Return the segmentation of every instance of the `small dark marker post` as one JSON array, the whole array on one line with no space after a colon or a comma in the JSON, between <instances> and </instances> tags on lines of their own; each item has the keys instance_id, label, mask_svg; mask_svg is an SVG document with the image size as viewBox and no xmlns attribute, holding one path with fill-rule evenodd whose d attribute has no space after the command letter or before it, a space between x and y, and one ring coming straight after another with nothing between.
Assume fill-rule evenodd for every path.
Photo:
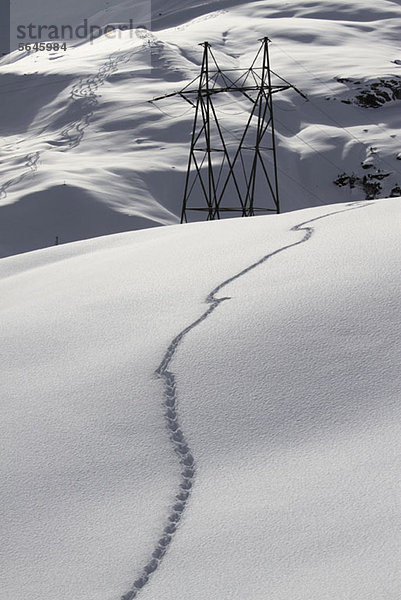
<instances>
[{"instance_id":1,"label":"small dark marker post","mask_svg":"<svg viewBox=\"0 0 401 600\"><path fill-rule=\"evenodd\" d=\"M56 236L55 243L55 245L59 245L59 236Z\"/></svg>"}]
</instances>

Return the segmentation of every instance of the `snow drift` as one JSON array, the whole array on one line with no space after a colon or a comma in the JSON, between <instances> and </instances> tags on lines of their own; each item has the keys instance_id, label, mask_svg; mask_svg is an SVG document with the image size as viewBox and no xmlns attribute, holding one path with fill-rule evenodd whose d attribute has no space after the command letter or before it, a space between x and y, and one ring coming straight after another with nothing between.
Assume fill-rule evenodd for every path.
<instances>
[{"instance_id":1,"label":"snow drift","mask_svg":"<svg viewBox=\"0 0 401 600\"><path fill-rule=\"evenodd\" d=\"M139 597L144 600L270 598L277 600L399 599L401 590L399 550L401 517L399 498L401 446L399 391L400 203L396 198L368 203L338 204L279 215L150 229L61 246L1 260L0 266L2 351L2 474L3 540L2 597L18 600L99 600ZM180 451L172 435L182 431ZM156 553L167 536L166 552Z\"/></svg>"}]
</instances>

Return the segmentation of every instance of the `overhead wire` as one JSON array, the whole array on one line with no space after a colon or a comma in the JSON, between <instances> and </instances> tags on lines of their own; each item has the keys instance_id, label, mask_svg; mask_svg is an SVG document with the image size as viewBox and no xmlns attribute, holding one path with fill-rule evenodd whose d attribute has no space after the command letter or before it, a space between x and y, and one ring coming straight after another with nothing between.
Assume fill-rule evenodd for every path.
<instances>
[{"instance_id":1,"label":"overhead wire","mask_svg":"<svg viewBox=\"0 0 401 600\"><path fill-rule=\"evenodd\" d=\"M285 124L281 120L277 118L277 112L276 110L275 121L278 122L302 143L310 148L314 152L319 155L338 170L341 172L342 168L320 151L311 144L300 137L298 133L292 130ZM221 126L226 132L230 134L234 137L239 141L241 140L237 135L229 131L225 126Z\"/></svg>"},{"instance_id":2,"label":"overhead wire","mask_svg":"<svg viewBox=\"0 0 401 600\"><path fill-rule=\"evenodd\" d=\"M314 146L310 143L305 140L301 137L300 137L299 133L295 132L279 119L277 117L277 112L276 110L275 121L279 122L282 127L283 127L302 143L308 147L314 152L319 155L327 162L333 166L341 172L344 169L329 158Z\"/></svg>"},{"instance_id":3,"label":"overhead wire","mask_svg":"<svg viewBox=\"0 0 401 600\"><path fill-rule=\"evenodd\" d=\"M278 168L279 171L298 185L305 191L312 196L317 200L318 200L319 204L323 204L322 203L321 199L309 189L305 187L302 183L294 178L286 171L285 171L279 167ZM223 129L234 137L240 142L241 138L232 132L231 132L224 126L220 125L222 129ZM242 153L240 153L240 157L242 165L243 173L246 181L247 179L245 165L243 160ZM316 152L320 154L318 150L311 148ZM322 157L326 158L325 157L322 153ZM336 166L333 162L332 165ZM304 140L299 140L302 141Z\"/></svg>"},{"instance_id":4,"label":"overhead wire","mask_svg":"<svg viewBox=\"0 0 401 600\"><path fill-rule=\"evenodd\" d=\"M359 138L346 127L339 122L336 118L326 111L308 96L309 102L319 111L339 127L350 137L366 148L366 142ZM275 43L274 46L296 64L302 68L307 73L324 86L331 94L331 90L327 84L303 64L296 59L289 53L282 48L281 48L280 44ZM387 166L401 175L401 172L382 157L377 155L377 159L383 164L386 164ZM376 124L372 125L376 127L388 135L388 131Z\"/></svg>"},{"instance_id":5,"label":"overhead wire","mask_svg":"<svg viewBox=\"0 0 401 600\"><path fill-rule=\"evenodd\" d=\"M310 143L305 140L297 133L292 130L276 116L276 120L302 143L307 146L314 152L321 156L324 160L341 172L344 169L338 165ZM319 106L312 100L308 98L312 105L339 127L349 136L365 147L366 143L361 140L345 127L336 119ZM173 119L181 118L191 112L193 108L192 106L182 113L178 115L170 115L153 101L143 101L135 105L135 107L147 105L149 102L159 110L166 118ZM281 52L286 55L295 63L300 66L303 70L311 75L328 89L328 85L283 49L275 43L275 47ZM37 85L33 84L29 87L40 87L48 85L55 85L64 81L70 81L74 79L74 75L64 77L51 81L40 81ZM8 91L13 91L13 87L7 84L2 85L0 81L0 89ZM316 198L318 197L286 173L287 176ZM397 170L380 156L376 156L382 163L386 164L393 170ZM232 116L237 116L244 111L233 113L222 110L218 109L225 114ZM225 107L234 104L238 104L238 100L235 100L225 105ZM19 91L23 85L14 87L14 91ZM319 124L314 124L319 128L324 130ZM230 132L230 133L239 140L238 136ZM140 110L139 113L148 112L145 110ZM222 126L223 129L228 132L226 128Z\"/></svg>"},{"instance_id":6,"label":"overhead wire","mask_svg":"<svg viewBox=\"0 0 401 600\"><path fill-rule=\"evenodd\" d=\"M148 101L151 105L156 107L159 111L169 119L172 119L181 118L193 110L193 107L189 107L186 111L179 115L170 115L154 102L152 101ZM145 111L140 111L143 112Z\"/></svg>"}]
</instances>

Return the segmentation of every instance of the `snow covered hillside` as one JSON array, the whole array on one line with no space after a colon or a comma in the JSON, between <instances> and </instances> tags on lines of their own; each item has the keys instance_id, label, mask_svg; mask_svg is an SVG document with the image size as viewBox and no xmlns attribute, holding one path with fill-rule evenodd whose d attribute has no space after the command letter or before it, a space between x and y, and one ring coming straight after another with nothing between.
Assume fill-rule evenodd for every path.
<instances>
[{"instance_id":1,"label":"snow covered hillside","mask_svg":"<svg viewBox=\"0 0 401 600\"><path fill-rule=\"evenodd\" d=\"M202 49L197 45L207 39L223 67L248 68L258 48L258 39L268 34L271 39L272 68L307 94L308 102L291 90L276 97L276 118L281 196L284 211L326 204L401 194L401 143L400 139L401 73L401 8L399 0L379 0L372 5L360 0L312 1L291 0L287 2L223 0L196 1L154 0L151 5L151 36L144 40L127 31L118 39L102 37L91 43L69 43L67 51L27 53L17 51L0 63L1 152L0 159L0 257L54 245L56 238L62 243L132 229L177 223L181 205L193 114L193 109L180 98L149 105L148 100L167 92L178 91L198 74ZM82 18L95 19L100 25L117 21L131 9L135 12L140 4L115 0L88 0L84 2L59 2L64 21L73 23ZM54 1L20 2L21 12L14 17L21 23L36 19L39 6L43 15L54 10ZM239 134L238 121L243 106L234 100L227 105L225 120L235 142Z\"/></svg>"},{"instance_id":2,"label":"snow covered hillside","mask_svg":"<svg viewBox=\"0 0 401 600\"><path fill-rule=\"evenodd\" d=\"M2 489L1 599L19 600L178 600L230 600L244 598L251 600L399 600L401 593L401 527L400 492L401 463L400 352L400 201L396 198L310 208L288 214L155 228L69 244L0 260L2 365L1 473ZM46 164L41 174L30 183L46 186ZM68 156L78 178L79 154ZM42 160L57 160L58 152L47 152Z\"/></svg>"}]
</instances>

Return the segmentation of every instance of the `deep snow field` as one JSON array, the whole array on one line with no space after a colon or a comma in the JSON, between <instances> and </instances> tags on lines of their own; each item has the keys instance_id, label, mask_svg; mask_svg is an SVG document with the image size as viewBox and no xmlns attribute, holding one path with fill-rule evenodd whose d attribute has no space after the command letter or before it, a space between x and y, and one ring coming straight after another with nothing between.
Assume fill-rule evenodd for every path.
<instances>
[{"instance_id":1,"label":"deep snow field","mask_svg":"<svg viewBox=\"0 0 401 600\"><path fill-rule=\"evenodd\" d=\"M144 600L230 600L237 598L284 600L399 600L401 593L401 522L400 489L401 468L400 347L400 200L386 199L371 202L333 205L276 215L154 228L45 249L0 260L2 364L2 543L1 598L17 600L111 600L140 598Z\"/></svg>"},{"instance_id":2,"label":"deep snow field","mask_svg":"<svg viewBox=\"0 0 401 600\"><path fill-rule=\"evenodd\" d=\"M16 52L0 63L0 137L0 257L53 245L57 236L61 243L132 229L176 223L180 214L194 110L182 98L174 98L149 105L149 99L180 89L199 74L202 48L197 45L207 39L223 68L248 68L258 49L258 39L268 35L272 41L270 49L273 69L304 92L308 101L291 90L276 96L275 109L282 205L283 211L401 193L401 142L400 138L401 102L401 6L399 0L381 0L368 4L362 0L270 1L207 0L203 1L155 0L150 4L114 0L58 3L64 22L75 23L95 13L98 25L117 22L132 11L151 9L150 38L141 40L127 31L118 39L102 37L90 43L70 43L67 52ZM38 22L38 6L42 15L54 9L54 0L19 0L14 11L20 22ZM238 98L231 97L222 116L235 144L240 132L238 121L245 108Z\"/></svg>"},{"instance_id":3,"label":"deep snow field","mask_svg":"<svg viewBox=\"0 0 401 600\"><path fill-rule=\"evenodd\" d=\"M130 34L69 45L67 52L26 53L17 51L0 61L0 207L1 493L0 600L401 600L400 252L401 196L401 1L326 1L156 0L140 3L151 30L144 39ZM178 225L194 110L179 98L150 103L151 98L179 90L198 75L203 41L209 40L221 66L247 69L265 35L269 35L272 67L308 97L289 89L274 100L283 214ZM59 5L64 22L78 23L89 17L100 25L123 20L131 0L71 0ZM56 9L54 0L21 0L13 5L15 22L34 21ZM238 140L243 104L232 98L224 114L226 129Z\"/></svg>"}]
</instances>

